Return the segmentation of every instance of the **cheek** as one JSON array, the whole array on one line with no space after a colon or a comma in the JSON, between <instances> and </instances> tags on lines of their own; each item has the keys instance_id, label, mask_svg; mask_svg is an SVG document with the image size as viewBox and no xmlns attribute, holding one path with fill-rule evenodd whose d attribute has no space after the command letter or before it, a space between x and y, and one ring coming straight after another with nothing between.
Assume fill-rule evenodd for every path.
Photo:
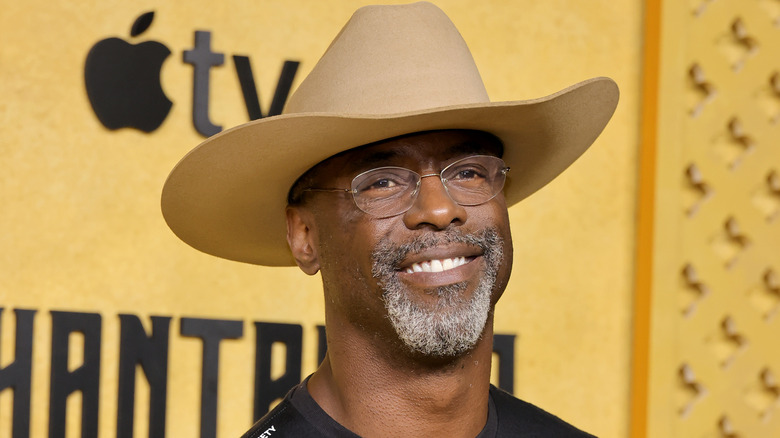
<instances>
[{"instance_id":1,"label":"cheek","mask_svg":"<svg viewBox=\"0 0 780 438\"><path fill-rule=\"evenodd\" d=\"M493 227L498 231L503 243L503 259L496 278L496 301L503 292L507 284L511 274L513 261L513 245L508 212L502 195L488 203L478 216L473 218L480 220L480 228L486 228Z\"/></svg>"},{"instance_id":2,"label":"cheek","mask_svg":"<svg viewBox=\"0 0 780 438\"><path fill-rule=\"evenodd\" d=\"M381 288L372 274L372 264L371 255L376 245L377 237L382 233L365 218L349 218L351 219L331 224L320 238L321 262L321 273L326 303L330 315L336 315L366 330L375 331L384 331L388 320L376 317L385 313Z\"/></svg>"},{"instance_id":3,"label":"cheek","mask_svg":"<svg viewBox=\"0 0 780 438\"><path fill-rule=\"evenodd\" d=\"M513 243L511 233L510 221L507 208L502 201L501 207L494 217L498 218L497 228L498 228L504 243L504 247L505 261L511 271L511 267L513 259Z\"/></svg>"},{"instance_id":4,"label":"cheek","mask_svg":"<svg viewBox=\"0 0 780 438\"><path fill-rule=\"evenodd\" d=\"M508 213L504 210L505 221L503 221L502 227L499 227L503 240L503 246L504 258L503 263L498 275L497 281L501 294L508 283L509 277L510 279L513 263L513 244L509 222Z\"/></svg>"},{"instance_id":5,"label":"cheek","mask_svg":"<svg viewBox=\"0 0 780 438\"><path fill-rule=\"evenodd\" d=\"M372 221L367 218L355 208L335 208L332 204L330 207L332 214L320 221L319 232L319 253L321 272L326 289L330 287L364 293L365 289L374 283L371 274L371 254L376 245L378 232Z\"/></svg>"}]
</instances>

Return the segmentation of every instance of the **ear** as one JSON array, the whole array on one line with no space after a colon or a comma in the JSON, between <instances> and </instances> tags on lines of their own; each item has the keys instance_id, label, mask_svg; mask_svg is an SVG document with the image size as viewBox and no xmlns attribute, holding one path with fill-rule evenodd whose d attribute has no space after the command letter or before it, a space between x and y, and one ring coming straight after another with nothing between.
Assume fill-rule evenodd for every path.
<instances>
[{"instance_id":1,"label":"ear","mask_svg":"<svg viewBox=\"0 0 780 438\"><path fill-rule=\"evenodd\" d=\"M315 232L311 225L313 225L313 217L305 208L297 206L287 206L286 210L287 230L287 238L288 244L299 268L308 275L314 275L319 271L320 267L317 250L317 237Z\"/></svg>"}]
</instances>

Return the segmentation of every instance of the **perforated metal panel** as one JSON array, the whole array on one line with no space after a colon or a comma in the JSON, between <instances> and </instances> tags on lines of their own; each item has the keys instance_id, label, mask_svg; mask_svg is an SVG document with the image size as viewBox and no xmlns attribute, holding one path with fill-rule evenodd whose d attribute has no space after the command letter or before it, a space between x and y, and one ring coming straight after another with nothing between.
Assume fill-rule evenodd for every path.
<instances>
[{"instance_id":1,"label":"perforated metal panel","mask_svg":"<svg viewBox=\"0 0 780 438\"><path fill-rule=\"evenodd\" d=\"M653 256L649 373L648 437L780 437L780 225L780 0L692 0L662 2L658 121Z\"/></svg>"}]
</instances>

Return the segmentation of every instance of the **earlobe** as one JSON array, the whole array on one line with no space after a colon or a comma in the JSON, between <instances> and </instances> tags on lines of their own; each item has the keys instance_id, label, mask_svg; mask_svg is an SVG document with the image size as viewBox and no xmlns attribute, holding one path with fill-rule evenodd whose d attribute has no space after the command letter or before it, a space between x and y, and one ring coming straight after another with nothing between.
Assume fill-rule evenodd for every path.
<instances>
[{"instance_id":1,"label":"earlobe","mask_svg":"<svg viewBox=\"0 0 780 438\"><path fill-rule=\"evenodd\" d=\"M316 235L313 229L309 226L312 218L304 209L294 206L288 206L286 210L287 228L287 241L295 260L300 269L308 275L313 275L317 273L320 268L316 246Z\"/></svg>"}]
</instances>

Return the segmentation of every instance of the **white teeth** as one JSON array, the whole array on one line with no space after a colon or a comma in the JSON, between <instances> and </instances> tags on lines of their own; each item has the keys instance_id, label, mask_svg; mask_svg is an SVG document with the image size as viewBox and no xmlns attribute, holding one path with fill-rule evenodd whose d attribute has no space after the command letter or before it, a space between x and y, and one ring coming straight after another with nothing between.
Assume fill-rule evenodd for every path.
<instances>
[{"instance_id":1,"label":"white teeth","mask_svg":"<svg viewBox=\"0 0 780 438\"><path fill-rule=\"evenodd\" d=\"M466 257L457 257L455 258L450 258L438 260L432 260L419 263L415 263L405 270L407 273L422 272L441 272L456 268L465 264L466 264Z\"/></svg>"}]
</instances>

